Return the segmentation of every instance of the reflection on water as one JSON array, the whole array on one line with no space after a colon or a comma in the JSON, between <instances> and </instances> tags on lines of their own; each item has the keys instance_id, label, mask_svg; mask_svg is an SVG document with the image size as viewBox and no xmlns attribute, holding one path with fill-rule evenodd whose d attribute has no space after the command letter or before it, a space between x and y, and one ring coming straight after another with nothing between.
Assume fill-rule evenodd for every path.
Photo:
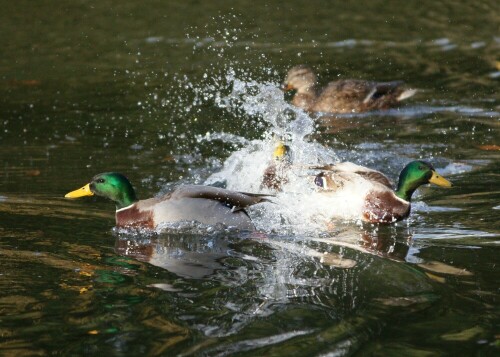
<instances>
[{"instance_id":1,"label":"reflection on water","mask_svg":"<svg viewBox=\"0 0 500 357\"><path fill-rule=\"evenodd\" d=\"M117 253L160 267L188 280L157 279L151 286L190 300L193 306L206 306L207 300L216 299L207 304L217 306L210 318L196 307L180 311L179 316L190 326L194 326L204 334L220 340L215 347L203 344L212 353L221 353L226 350L250 351L265 347L269 348L292 339L290 347L323 335L318 351L332 344L338 347L345 344L345 352L354 351L369 340L378 329L385 328L385 322L397 315L403 318L416 312L439 308L442 301L440 285L448 283L448 278L461 279L465 284L472 273L445 263L420 259L413 265L411 254L418 255L420 247L413 247L412 234L406 229L357 229L347 226L328 238L288 237L236 237L218 235L207 237L173 234L161 234L145 238L123 235L116 237L115 249ZM297 325L298 321L308 320L319 313L326 313L339 324L334 328L313 323L310 329ZM269 337L259 339L250 338L234 342L234 334L242 336L261 325L266 317L265 327ZM273 321L286 321L286 334L271 328ZM329 256L336 257L351 264L330 264ZM282 309L288 305L295 306L292 316ZM202 279L204 287L191 288L197 283L193 279Z\"/></svg>"},{"instance_id":2,"label":"reflection on water","mask_svg":"<svg viewBox=\"0 0 500 357\"><path fill-rule=\"evenodd\" d=\"M213 274L215 270L223 268L222 264L217 260L230 256L231 250L224 240L216 237L212 238L206 238L195 235L191 237L188 236L184 237L178 235L158 237L156 235L150 238L140 239L116 238L115 249L118 254L130 257L162 268L183 277L199 279Z\"/></svg>"},{"instance_id":3,"label":"reflection on water","mask_svg":"<svg viewBox=\"0 0 500 357\"><path fill-rule=\"evenodd\" d=\"M321 303L339 310L337 314L346 309L355 310L369 295L378 293L358 286L358 281L366 279L382 266L393 265L387 260L378 261L372 256L393 256L400 262L404 261L405 253L394 253L395 242L380 246L380 250L373 247L366 249L358 245L357 235L352 231L348 238L338 244L335 239L292 239L284 237L258 237L236 238L219 236L207 237L162 234L145 239L123 236L117 237L115 247L117 253L157 266L183 277L198 279L203 278L222 282L227 286L240 287L250 283L256 291L251 299L259 300L259 305L251 304L249 309L256 309L252 314L269 314L275 304L293 301L321 300L326 298L325 293L329 293L328 299ZM399 295L418 293L420 289L432 289L425 276L416 270L407 270L404 264L397 263L392 269L394 274L404 276L398 279L386 279L381 275L378 284L392 286ZM237 301L227 302L233 305L237 311ZM408 282L414 279L419 282L413 285ZM400 243L407 248L402 250L408 252L408 244ZM369 239L367 233L363 232L361 236ZM227 299L233 300L228 294Z\"/></svg>"}]
</instances>

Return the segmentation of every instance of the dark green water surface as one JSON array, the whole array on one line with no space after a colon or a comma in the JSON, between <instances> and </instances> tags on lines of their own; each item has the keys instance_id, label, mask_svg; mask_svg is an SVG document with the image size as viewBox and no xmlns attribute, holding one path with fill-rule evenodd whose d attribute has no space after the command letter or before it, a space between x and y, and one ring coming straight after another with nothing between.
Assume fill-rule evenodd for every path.
<instances>
[{"instance_id":1,"label":"dark green water surface","mask_svg":"<svg viewBox=\"0 0 500 357\"><path fill-rule=\"evenodd\" d=\"M355 2L271 1L17 1L0 1L0 273L0 356L90 355L94 356L345 356L491 356L500 354L499 272L500 212L500 71L500 6L497 1L361 1ZM251 94L270 84L279 86L290 66L306 62L317 70L321 84L335 78L400 79L420 90L401 110L318 120L310 139L335 152L338 158L379 169L395 179L402 164L413 159L429 159L455 186L448 190L431 187L420 189L411 219L390 227L337 221L333 232L289 234L267 232L250 234L179 231L150 234L114 230L114 204L98 198L68 201L63 194L85 184L93 175L105 171L120 171L130 178L142 198L150 197L182 183L201 183L222 168L226 159L246 145L244 140L261 140L269 131L273 107L255 112L241 104L224 101L238 83L252 83ZM320 258L324 254L334 260L341 255L349 267ZM282 96L271 97L266 103L282 103Z\"/></svg>"}]
</instances>

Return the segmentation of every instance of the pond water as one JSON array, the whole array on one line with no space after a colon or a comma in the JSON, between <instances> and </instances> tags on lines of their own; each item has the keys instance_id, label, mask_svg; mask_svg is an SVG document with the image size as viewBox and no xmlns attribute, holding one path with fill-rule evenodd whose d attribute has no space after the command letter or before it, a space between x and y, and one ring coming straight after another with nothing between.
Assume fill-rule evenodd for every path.
<instances>
[{"instance_id":1,"label":"pond water","mask_svg":"<svg viewBox=\"0 0 500 357\"><path fill-rule=\"evenodd\" d=\"M375 355L380 356L498 355L500 346L498 301L500 217L500 104L499 89L500 7L496 1L466 2L409 2L383 1L335 2L330 5L293 0L282 3L234 1L226 4L196 1L76 1L65 3L16 1L1 1L0 116L0 356L62 355L301 356ZM454 184L450 190L428 185L417 191L410 218L392 226L365 225L355 220L336 220L326 227L313 218L323 208L298 191L248 210L259 232L242 233L210 227L180 225L154 233L114 229L114 204L101 198L66 200L64 194L84 184L95 174L114 170L128 175L141 198L156 196L184 183L215 184L245 191L257 191L261 170L270 161L275 135L288 137L297 162L312 164L350 161L385 172L394 181L402 167L411 160L425 159ZM404 81L420 91L399 109L355 115L316 118L292 107L279 88L289 67L303 62L314 67L322 84L339 77Z\"/></svg>"}]
</instances>

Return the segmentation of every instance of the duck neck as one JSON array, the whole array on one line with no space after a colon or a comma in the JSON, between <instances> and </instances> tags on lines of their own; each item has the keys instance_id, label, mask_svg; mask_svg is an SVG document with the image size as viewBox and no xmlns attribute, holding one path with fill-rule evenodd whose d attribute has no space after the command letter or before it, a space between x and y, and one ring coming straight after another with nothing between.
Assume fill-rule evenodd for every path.
<instances>
[{"instance_id":1,"label":"duck neck","mask_svg":"<svg viewBox=\"0 0 500 357\"><path fill-rule=\"evenodd\" d=\"M409 171L405 169L401 173L399 179L398 186L395 192L396 196L406 201L411 202L412 195L418 187L422 185L422 181L421 183L420 180L412 179Z\"/></svg>"},{"instance_id":2,"label":"duck neck","mask_svg":"<svg viewBox=\"0 0 500 357\"><path fill-rule=\"evenodd\" d=\"M297 90L297 94L308 95L306 96L316 97L316 90L314 84L309 85L311 86L305 86Z\"/></svg>"},{"instance_id":3,"label":"duck neck","mask_svg":"<svg viewBox=\"0 0 500 357\"><path fill-rule=\"evenodd\" d=\"M138 201L134 191L128 191L130 192L125 192L115 201L116 205L116 209L117 211L124 208L128 207L132 205Z\"/></svg>"},{"instance_id":4,"label":"duck neck","mask_svg":"<svg viewBox=\"0 0 500 357\"><path fill-rule=\"evenodd\" d=\"M396 191L395 192L396 196L406 201L411 202L411 198L416 188L410 188L406 186L402 185L398 185L398 187Z\"/></svg>"},{"instance_id":5,"label":"duck neck","mask_svg":"<svg viewBox=\"0 0 500 357\"><path fill-rule=\"evenodd\" d=\"M308 89L302 89L301 91L297 91L297 92L293 99L292 103L297 106L306 110L310 110L311 108L314 104L317 98L317 95L313 87Z\"/></svg>"}]
</instances>

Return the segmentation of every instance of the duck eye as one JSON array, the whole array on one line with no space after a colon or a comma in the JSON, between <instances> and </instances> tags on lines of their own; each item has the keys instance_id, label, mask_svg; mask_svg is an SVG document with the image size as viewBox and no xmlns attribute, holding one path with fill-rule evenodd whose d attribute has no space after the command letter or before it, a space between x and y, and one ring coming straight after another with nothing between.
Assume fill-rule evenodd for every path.
<instances>
[{"instance_id":1,"label":"duck eye","mask_svg":"<svg viewBox=\"0 0 500 357\"><path fill-rule=\"evenodd\" d=\"M424 170L425 168L425 167L421 165L417 168L420 170Z\"/></svg>"},{"instance_id":2,"label":"duck eye","mask_svg":"<svg viewBox=\"0 0 500 357\"><path fill-rule=\"evenodd\" d=\"M327 188L326 180L324 176L320 174L315 177L314 182L317 186L324 188Z\"/></svg>"},{"instance_id":3,"label":"duck eye","mask_svg":"<svg viewBox=\"0 0 500 357\"><path fill-rule=\"evenodd\" d=\"M106 181L102 178L100 178L95 181L98 183L103 183Z\"/></svg>"}]
</instances>

